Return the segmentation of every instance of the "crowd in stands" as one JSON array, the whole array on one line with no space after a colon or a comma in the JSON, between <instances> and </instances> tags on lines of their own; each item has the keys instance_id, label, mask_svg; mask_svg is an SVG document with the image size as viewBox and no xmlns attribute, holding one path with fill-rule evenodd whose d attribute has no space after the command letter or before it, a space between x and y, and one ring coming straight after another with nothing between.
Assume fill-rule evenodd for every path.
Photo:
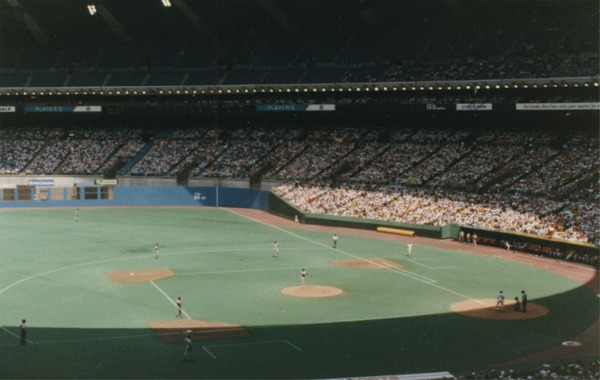
<instances>
[{"instance_id":1,"label":"crowd in stands","mask_svg":"<svg viewBox=\"0 0 600 380\"><path fill-rule=\"evenodd\" d=\"M129 163L126 175L176 176L186 169L190 177L247 179L259 172L263 179L283 184L273 190L305 212L346 216L440 226L448 223L513 232L522 232L583 242L599 243L598 178L600 159L597 154L598 139L578 134L560 136L546 132L530 131L415 128L311 128L289 127L191 128L177 128L162 131L151 138L143 138L141 130L134 128L101 128L74 130L59 128L8 128L1 129L0 152L0 174L102 174L121 159Z\"/></svg>"},{"instance_id":2,"label":"crowd in stands","mask_svg":"<svg viewBox=\"0 0 600 380\"><path fill-rule=\"evenodd\" d=\"M302 185L298 184L286 184L275 187L274 192L295 205L303 212L307 213L354 217L405 223L441 226L451 223L478 228L525 233L584 242L597 241L597 232L593 230L593 216L598 214L593 210L586 220L591 226L583 223L567 225L556 222L551 222L543 216L558 210L564 210L570 203L538 198L534 199L520 195L466 193L436 188L393 186L364 187L355 185L332 188L325 184Z\"/></svg>"},{"instance_id":3,"label":"crowd in stands","mask_svg":"<svg viewBox=\"0 0 600 380\"><path fill-rule=\"evenodd\" d=\"M536 380L540 379L561 380L591 380L600 378L600 360L594 360L592 361L580 361L573 363L552 365L548 364L544 364L533 370L516 370L512 369L500 370L493 369L488 371L472 372L468 374L456 376L460 380L481 380L485 379L504 380Z\"/></svg>"}]
</instances>

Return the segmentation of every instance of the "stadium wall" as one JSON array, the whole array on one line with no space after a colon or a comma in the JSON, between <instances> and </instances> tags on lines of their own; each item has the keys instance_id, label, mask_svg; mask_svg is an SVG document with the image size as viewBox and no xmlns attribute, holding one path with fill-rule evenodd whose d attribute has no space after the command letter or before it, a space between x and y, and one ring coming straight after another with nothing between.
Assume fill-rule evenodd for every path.
<instances>
[{"instance_id":1,"label":"stadium wall","mask_svg":"<svg viewBox=\"0 0 600 380\"><path fill-rule=\"evenodd\" d=\"M376 231L378 227L387 227L391 229L395 229L405 231L412 231L418 236L441 239L442 237L442 227L391 222L365 219L359 218L334 216L311 214L305 214L303 219L306 224L311 224L327 226L364 229Z\"/></svg>"},{"instance_id":2,"label":"stadium wall","mask_svg":"<svg viewBox=\"0 0 600 380\"><path fill-rule=\"evenodd\" d=\"M260 190L218 187L189 187L175 186L171 187L135 186L76 186L71 188L55 187L22 186L15 188L0 188L0 208L32 208L55 207L100 207L123 206L202 206L250 208L268 211L269 198L268 193Z\"/></svg>"},{"instance_id":3,"label":"stadium wall","mask_svg":"<svg viewBox=\"0 0 600 380\"><path fill-rule=\"evenodd\" d=\"M257 189L212 186L155 186L162 181L158 179L149 186L149 182L142 182L147 186L127 186L93 185L94 179L77 177L76 183L72 177L68 179L42 178L31 179L22 185L0 186L0 208L86 207L137 206L199 206L251 208L266 211L291 219L297 216L302 223L327 226L375 230L379 227L386 227L404 232L413 232L419 236L438 239L458 239L460 230L478 235L478 244L504 247L507 240L514 249L535 254L551 256L554 249L560 250L566 256L573 259L577 256L586 255L590 258L599 256L600 251L597 245L580 243L528 234L489 230L451 224L441 227L326 215L306 214L271 192ZM59 184L72 186L55 186Z\"/></svg>"},{"instance_id":4,"label":"stadium wall","mask_svg":"<svg viewBox=\"0 0 600 380\"><path fill-rule=\"evenodd\" d=\"M478 244L495 246L504 248L507 241L511 243L512 249L545 256L550 256L554 248L559 250L564 254L563 259L578 261L575 256L587 255L592 264L592 257L597 259L600 254L600 248L596 245L549 238L530 234L491 230L453 224L448 224L441 227L382 221L359 218L334 216L315 214L305 214L271 192L269 196L270 212L292 219L296 214L303 223L327 226L375 230L379 227L385 227L407 231L412 231L419 236L440 239L458 239L461 230L471 234L478 233Z\"/></svg>"}]
</instances>

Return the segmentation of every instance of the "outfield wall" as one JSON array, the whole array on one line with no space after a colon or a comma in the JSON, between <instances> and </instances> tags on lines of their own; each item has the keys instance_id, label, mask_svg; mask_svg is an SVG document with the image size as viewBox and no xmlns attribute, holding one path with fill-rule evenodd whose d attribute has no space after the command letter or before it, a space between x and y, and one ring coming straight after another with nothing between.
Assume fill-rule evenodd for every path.
<instances>
[{"instance_id":1,"label":"outfield wall","mask_svg":"<svg viewBox=\"0 0 600 380\"><path fill-rule=\"evenodd\" d=\"M378 227L386 227L392 229L397 229L405 231L413 231L417 236L441 239L442 237L442 227L401 223L350 217L333 216L312 214L305 214L303 218L306 224L351 228L355 228L376 231Z\"/></svg>"},{"instance_id":2,"label":"outfield wall","mask_svg":"<svg viewBox=\"0 0 600 380\"><path fill-rule=\"evenodd\" d=\"M380 226L414 232L418 236L440 239L458 239L461 230L472 234L476 232L478 236L478 244L504 247L506 242L510 242L512 249L548 256L552 256L554 250L561 250L564 258L575 259L578 255L597 259L599 255L599 246L519 233L481 229L450 224L441 227L382 221L358 218L311 214L306 214L271 192L240 187L166 186L94 186L92 178L78 179L77 183L73 183L71 179L57 180L49 178L30 181L25 185L18 185L11 187L0 187L0 208L74 207L149 206L201 206L251 208L270 212L291 219L297 216L302 223L328 226L375 230ZM67 187L57 187L56 184L71 185Z\"/></svg>"},{"instance_id":3,"label":"outfield wall","mask_svg":"<svg viewBox=\"0 0 600 380\"><path fill-rule=\"evenodd\" d=\"M201 206L250 208L268 211L269 198L268 193L259 190L232 188L210 187L190 187L114 186L76 186L68 188L56 187L50 187L44 188L27 186L14 189L0 188L0 208L70 207L100 207L123 206Z\"/></svg>"}]
</instances>

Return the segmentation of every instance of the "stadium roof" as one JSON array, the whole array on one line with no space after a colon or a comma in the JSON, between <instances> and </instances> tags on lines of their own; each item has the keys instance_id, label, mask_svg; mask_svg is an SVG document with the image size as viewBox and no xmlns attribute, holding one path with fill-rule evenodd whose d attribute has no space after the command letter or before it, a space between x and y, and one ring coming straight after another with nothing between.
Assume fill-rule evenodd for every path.
<instances>
[{"instance_id":1,"label":"stadium roof","mask_svg":"<svg viewBox=\"0 0 600 380\"><path fill-rule=\"evenodd\" d=\"M438 32L462 26L469 32L496 33L518 29L522 33L542 33L548 28L563 28L565 32L577 32L577 26L583 18L598 20L598 1L592 0L414 0L167 0L0 0L0 46L59 45L74 43L110 43L143 41L166 38L197 39L217 39L240 34L288 34L324 32L333 33ZM87 6L92 4L97 8L95 16L89 14ZM587 37L598 41L598 33Z\"/></svg>"}]
</instances>

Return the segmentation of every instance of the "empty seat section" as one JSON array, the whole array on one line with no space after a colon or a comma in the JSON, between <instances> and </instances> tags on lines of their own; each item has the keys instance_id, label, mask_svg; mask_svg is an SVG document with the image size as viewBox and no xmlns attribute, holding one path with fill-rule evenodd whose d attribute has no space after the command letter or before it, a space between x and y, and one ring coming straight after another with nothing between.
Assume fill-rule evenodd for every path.
<instances>
[{"instance_id":1,"label":"empty seat section","mask_svg":"<svg viewBox=\"0 0 600 380\"><path fill-rule=\"evenodd\" d=\"M143 80L147 74L146 72L134 71L128 71L126 72L113 72L110 77L106 85L109 86L138 86L142 85Z\"/></svg>"},{"instance_id":2,"label":"empty seat section","mask_svg":"<svg viewBox=\"0 0 600 380\"><path fill-rule=\"evenodd\" d=\"M108 74L107 72L98 72L92 71L90 72L79 72L72 74L70 79L67 85L71 87L87 87L85 86L94 87L103 86Z\"/></svg>"},{"instance_id":3,"label":"empty seat section","mask_svg":"<svg viewBox=\"0 0 600 380\"><path fill-rule=\"evenodd\" d=\"M206 85L214 85L219 84L222 77L224 73L224 71L220 69L203 69L190 72L184 84L187 85L199 85L197 86Z\"/></svg>"}]
</instances>

